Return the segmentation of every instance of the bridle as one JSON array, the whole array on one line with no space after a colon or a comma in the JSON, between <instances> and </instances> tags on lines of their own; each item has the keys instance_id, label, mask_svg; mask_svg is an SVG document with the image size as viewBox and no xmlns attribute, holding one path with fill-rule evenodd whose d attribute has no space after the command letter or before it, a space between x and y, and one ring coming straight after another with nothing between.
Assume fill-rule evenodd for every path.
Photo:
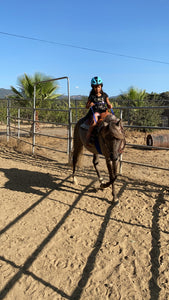
<instances>
[{"instance_id":1,"label":"bridle","mask_svg":"<svg viewBox=\"0 0 169 300\"><path fill-rule=\"evenodd\" d=\"M110 134L110 138L111 137L115 140L121 140L117 153L118 153L118 156L122 154L124 151L124 149L126 144L125 135L123 139L120 139L116 138L113 134ZM106 140L102 135L102 139L103 137L105 147L110 156L110 158L113 157L113 153L109 148L107 144ZM124 131L122 125L121 128L122 132L124 135Z\"/></svg>"},{"instance_id":2,"label":"bridle","mask_svg":"<svg viewBox=\"0 0 169 300\"><path fill-rule=\"evenodd\" d=\"M124 151L125 145L126 147L126 142L125 138L121 140L121 143L119 149L119 154L122 154ZM123 145L121 148L121 144L123 143Z\"/></svg>"}]
</instances>

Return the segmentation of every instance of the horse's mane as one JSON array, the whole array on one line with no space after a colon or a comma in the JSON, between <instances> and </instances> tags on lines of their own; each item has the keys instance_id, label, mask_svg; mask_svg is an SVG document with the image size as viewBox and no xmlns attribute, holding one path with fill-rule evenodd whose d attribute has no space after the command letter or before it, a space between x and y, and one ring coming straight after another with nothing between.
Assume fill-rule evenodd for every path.
<instances>
[{"instance_id":1,"label":"horse's mane","mask_svg":"<svg viewBox=\"0 0 169 300\"><path fill-rule=\"evenodd\" d=\"M109 123L110 122L112 121L115 122L119 121L121 119L118 119L115 115L111 114L108 114L104 119L104 121Z\"/></svg>"},{"instance_id":2,"label":"horse's mane","mask_svg":"<svg viewBox=\"0 0 169 300\"><path fill-rule=\"evenodd\" d=\"M116 115L110 114L106 116L103 121L101 125L101 128L107 127L107 125L109 130L107 134L109 133L112 136L118 139L122 139L121 140L125 139L123 126L122 125L121 119L120 119L115 116Z\"/></svg>"}]
</instances>

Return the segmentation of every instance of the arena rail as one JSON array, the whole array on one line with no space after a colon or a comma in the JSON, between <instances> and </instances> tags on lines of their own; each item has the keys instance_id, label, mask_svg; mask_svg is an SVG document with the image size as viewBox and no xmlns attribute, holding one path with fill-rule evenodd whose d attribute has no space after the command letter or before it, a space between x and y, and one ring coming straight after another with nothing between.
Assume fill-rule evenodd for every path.
<instances>
[{"instance_id":1,"label":"arena rail","mask_svg":"<svg viewBox=\"0 0 169 300\"><path fill-rule=\"evenodd\" d=\"M169 109L169 106L151 106L137 107L129 106L131 107L121 106L119 107L115 107L115 110L119 110L120 112L120 118L122 121L123 117L123 111L126 110L137 110L157 109L161 109L166 110L164 109ZM122 153L120 156L120 160L119 173L122 174L122 163L125 163L135 165L152 168L162 170L169 171L169 169L151 165L147 164L128 161L122 159ZM165 130L169 130L169 127L163 126L144 126L128 125L124 125L124 128L139 129L147 129L152 130L150 129L156 130L154 129ZM162 147L150 146L146 145L132 144L126 143L126 146L129 147L140 149L148 149L165 150L169 150L169 147ZM76 108L72 108L70 109L74 109ZM76 109L78 109L77 106Z\"/></svg>"},{"instance_id":2,"label":"arena rail","mask_svg":"<svg viewBox=\"0 0 169 300\"><path fill-rule=\"evenodd\" d=\"M28 144L32 145L32 153L34 156L36 147L41 148L48 149L54 151L61 152L69 154L71 152L72 132L72 125L71 127L72 119L71 112L70 105L71 107L70 98L70 93L69 78L67 76L61 77L34 83L34 97L32 107L19 106L16 113L16 106L12 105L13 101L19 100L18 99L10 98L6 99L7 103L7 141L8 143L10 138L13 138ZM53 109L36 107L36 88L37 84L41 83L42 84L46 82L53 81L64 80L67 79L67 97L68 109ZM38 112L43 111L49 112L50 111L55 112L59 112L68 114L68 123L58 122L40 121L36 117ZM65 140L67 141L67 150L62 150L42 145L37 144L36 141L37 136L51 137L56 139ZM54 135L46 134L38 132L37 128L38 128L40 124L56 126L61 126L66 127L67 131L67 137L63 137ZM21 117L21 110L28 110L33 117L31 118L25 118ZM21 128L21 122L29 122L31 125L31 131ZM21 138L21 132L28 136L31 134L32 138L32 142ZM15 110L14 115L10 114L12 110ZM53 99L56 101L59 99ZM17 121L17 126L15 125ZM17 134L15 133L17 129Z\"/></svg>"},{"instance_id":3,"label":"arena rail","mask_svg":"<svg viewBox=\"0 0 169 300\"><path fill-rule=\"evenodd\" d=\"M83 107L79 107L76 105L75 107L71 107L70 91L69 82L69 78L65 76L53 79L51 80L60 80L65 79L67 80L68 104L68 109L60 109L38 108L36 106L36 86L38 83L34 86L34 96L33 107L26 107L20 106L13 116L11 113L12 109L16 111L16 106L12 106L12 100L7 98L7 143L11 137L12 138L19 140L31 145L32 149L32 154L35 154L35 147L48 149L53 151L66 153L68 156L68 161L69 161L72 148L73 135L72 137L73 127L77 120L78 110L84 110L84 114L86 113L86 109ZM37 111L46 111L63 112L68 115L68 123L63 123L61 122L56 124L56 122L40 121L36 119L36 115ZM45 145L39 145L36 141L36 136L44 136L55 138L63 139L67 141L67 150L52 148ZM41 123L51 125L64 126L67 130L67 137L55 136L38 132L36 126ZM148 110L157 109L162 109L164 110L169 109L169 106L146 106L142 107L124 106L120 106L113 109L120 112L118 114L122 120L123 118L123 112L126 110L140 110L144 109ZM21 122L26 121L32 123L32 141L21 140L21 131L27 135L31 133L28 130L21 128ZM122 164L124 163L146 167L155 168L161 170L169 171L169 168L163 168L156 166L129 161L124 160L121 154L120 161L120 167L119 172L122 173ZM165 130L169 130L169 127L165 126L140 126L125 124L124 128L149 130L154 129ZM148 149L165 150L169 150L169 147L160 147L145 145L133 144L127 143L125 147L130 147L138 149ZM21 110L33 112L33 118L25 118L21 117ZM76 114L75 122L72 121L72 113L74 109ZM80 103L80 99L76 102Z\"/></svg>"}]
</instances>

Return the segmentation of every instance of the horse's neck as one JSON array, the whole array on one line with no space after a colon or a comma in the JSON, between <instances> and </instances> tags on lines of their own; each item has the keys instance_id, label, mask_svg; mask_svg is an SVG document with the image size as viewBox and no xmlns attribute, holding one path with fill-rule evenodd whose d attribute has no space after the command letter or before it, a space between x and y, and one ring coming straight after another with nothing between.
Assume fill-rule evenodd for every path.
<instances>
[{"instance_id":1,"label":"horse's neck","mask_svg":"<svg viewBox=\"0 0 169 300\"><path fill-rule=\"evenodd\" d=\"M99 129L100 125L101 127L103 123L107 118L109 120L112 114L111 114L107 111L103 113L101 113L99 120L98 120L96 125L97 125Z\"/></svg>"}]
</instances>

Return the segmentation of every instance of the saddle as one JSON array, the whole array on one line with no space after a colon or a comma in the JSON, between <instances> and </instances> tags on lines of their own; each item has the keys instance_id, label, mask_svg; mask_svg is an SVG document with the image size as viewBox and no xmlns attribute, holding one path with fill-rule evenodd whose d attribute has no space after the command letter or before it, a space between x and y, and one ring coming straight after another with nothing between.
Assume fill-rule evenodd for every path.
<instances>
[{"instance_id":1,"label":"saddle","mask_svg":"<svg viewBox=\"0 0 169 300\"><path fill-rule=\"evenodd\" d=\"M109 110L104 111L106 112L101 113L93 131L92 135L98 131L98 129L103 121L107 115L111 115L112 114L107 111ZM87 114L82 120L82 122L80 126L82 128L86 130L88 130L91 124L91 118L92 120L91 116L92 116L91 114Z\"/></svg>"},{"instance_id":2,"label":"saddle","mask_svg":"<svg viewBox=\"0 0 169 300\"><path fill-rule=\"evenodd\" d=\"M100 114L97 122L92 131L90 138L90 144L94 144L98 152L98 153L102 154L99 143L98 136L99 131L102 127L103 122L106 116L110 114L107 109L106 111ZM92 116L91 114L87 114L84 118L82 123L81 123L80 127L85 130L88 131L90 126L91 126Z\"/></svg>"}]
</instances>

